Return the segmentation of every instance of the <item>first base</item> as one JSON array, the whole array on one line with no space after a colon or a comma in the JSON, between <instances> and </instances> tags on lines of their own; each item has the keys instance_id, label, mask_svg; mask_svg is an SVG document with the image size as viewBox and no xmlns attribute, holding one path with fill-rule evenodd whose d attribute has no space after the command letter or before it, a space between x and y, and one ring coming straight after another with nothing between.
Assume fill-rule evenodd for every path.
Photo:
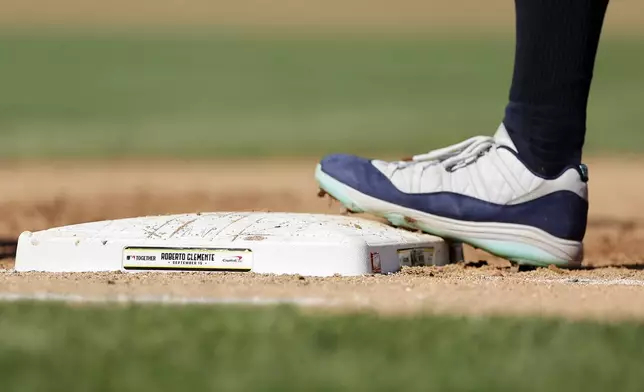
<instances>
[{"instance_id":1,"label":"first base","mask_svg":"<svg viewBox=\"0 0 644 392\"><path fill-rule=\"evenodd\" d=\"M357 275L397 272L405 265L443 265L450 262L450 246L438 237L397 229L378 222L353 217L307 214L252 212L245 212L189 214L145 217L87 223L22 234L19 239L15 269L21 271L66 272L129 271L240 271L277 274L297 274L305 276Z\"/></svg>"}]
</instances>

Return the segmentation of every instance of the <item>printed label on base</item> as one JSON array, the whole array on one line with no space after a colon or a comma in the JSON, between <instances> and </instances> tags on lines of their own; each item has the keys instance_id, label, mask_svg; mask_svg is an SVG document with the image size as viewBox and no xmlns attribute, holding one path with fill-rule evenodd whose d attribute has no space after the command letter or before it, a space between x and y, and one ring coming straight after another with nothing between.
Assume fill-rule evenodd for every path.
<instances>
[{"instance_id":1,"label":"printed label on base","mask_svg":"<svg viewBox=\"0 0 644 392\"><path fill-rule=\"evenodd\" d=\"M415 266L420 266L433 265L434 259L434 248L415 248L413 249L401 249L397 251L401 265L402 266L412 267Z\"/></svg>"},{"instance_id":2,"label":"printed label on base","mask_svg":"<svg viewBox=\"0 0 644 392\"><path fill-rule=\"evenodd\" d=\"M173 270L233 270L250 271L252 267L252 251L245 249L214 249L192 248L168 248L146 247L129 247L124 249L123 258L123 269L150 269Z\"/></svg>"}]
</instances>

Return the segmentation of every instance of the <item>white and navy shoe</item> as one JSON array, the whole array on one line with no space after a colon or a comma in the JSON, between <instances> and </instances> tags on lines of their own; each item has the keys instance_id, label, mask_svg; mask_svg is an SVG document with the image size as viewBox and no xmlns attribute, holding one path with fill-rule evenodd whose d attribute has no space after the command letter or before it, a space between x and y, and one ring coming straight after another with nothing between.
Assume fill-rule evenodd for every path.
<instances>
[{"instance_id":1,"label":"white and navy shoe","mask_svg":"<svg viewBox=\"0 0 644 392\"><path fill-rule=\"evenodd\" d=\"M583 239L586 230L588 207L587 169L584 165L569 167L555 178L544 178L534 173L522 163L503 124L494 137L478 136L452 146L416 156L408 161L387 162L339 154L325 157L317 167L316 178L321 188L352 211L369 213L386 218L394 225L418 230L452 240L465 243L518 263L537 266L555 265L562 266L575 266L580 264L583 257Z\"/></svg>"}]
</instances>

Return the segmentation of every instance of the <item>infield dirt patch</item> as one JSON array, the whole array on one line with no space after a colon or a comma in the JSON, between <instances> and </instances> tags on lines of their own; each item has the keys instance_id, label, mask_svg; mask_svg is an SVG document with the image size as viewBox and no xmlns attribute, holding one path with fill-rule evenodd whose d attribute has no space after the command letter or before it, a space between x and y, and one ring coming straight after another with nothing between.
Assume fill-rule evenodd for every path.
<instances>
[{"instance_id":1,"label":"infield dirt patch","mask_svg":"<svg viewBox=\"0 0 644 392\"><path fill-rule=\"evenodd\" d=\"M194 298L313 298L339 309L374 309L387 313L427 311L438 312L545 314L608 319L621 318L644 318L644 274L639 267L644 260L644 212L641 207L644 196L644 185L633 181L644 168L644 162L639 160L594 159L590 163L591 214L586 244L586 266L591 270L571 271L549 269L521 272L511 269L508 264L477 251L467 250L469 264L435 268L409 269L392 276L326 279L225 274L184 273L178 274L47 274L4 272L0 273L0 292L21 294L40 292L104 297L152 295ZM0 237L15 238L20 232L89 221L146 215L205 211L258 210L329 213L340 213L340 207L316 197L317 189L313 176L315 161L200 162L76 162L41 164L5 164L0 171L0 183L9 184L0 195ZM10 269L13 261L5 259L0 265Z\"/></svg>"},{"instance_id":2,"label":"infield dirt patch","mask_svg":"<svg viewBox=\"0 0 644 392\"><path fill-rule=\"evenodd\" d=\"M319 27L335 29L385 29L389 31L422 31L438 29L457 34L462 30L472 30L511 31L514 27L514 5L512 0L393 0L376 2L369 0L328 0L323 2L312 0L221 0L215 1L197 0L113 0L108 2L99 0L59 0L55 2L44 0L19 1L15 0L0 0L0 22L4 27L57 26L65 28L131 26L139 27L162 26L193 26L296 27ZM606 22L606 33L630 33L641 34L644 30L644 3L639 0L612 0Z\"/></svg>"}]
</instances>

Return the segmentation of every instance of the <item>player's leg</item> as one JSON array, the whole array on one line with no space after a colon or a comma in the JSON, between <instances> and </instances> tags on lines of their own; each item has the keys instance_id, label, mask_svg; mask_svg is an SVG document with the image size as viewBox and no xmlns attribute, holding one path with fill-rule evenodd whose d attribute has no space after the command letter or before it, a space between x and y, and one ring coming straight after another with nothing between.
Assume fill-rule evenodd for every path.
<instances>
[{"instance_id":1,"label":"player's leg","mask_svg":"<svg viewBox=\"0 0 644 392\"><path fill-rule=\"evenodd\" d=\"M523 161L533 170L543 175L554 176L560 173L567 165L580 164L586 129L586 111L597 50L608 0L516 0L517 34L514 75L504 123Z\"/></svg>"},{"instance_id":2,"label":"player's leg","mask_svg":"<svg viewBox=\"0 0 644 392\"><path fill-rule=\"evenodd\" d=\"M331 155L322 160L316 171L316 177L321 187L352 210L368 212L385 217L397 225L417 228L429 233L467 243L521 263L536 265L571 265L581 261L588 209L586 168L580 163L585 130L586 106L596 52L607 0L517 0L517 43L515 71L505 120L494 137L476 137L449 147L416 156L411 161L391 162L365 159L348 155Z\"/></svg>"}]
</instances>

